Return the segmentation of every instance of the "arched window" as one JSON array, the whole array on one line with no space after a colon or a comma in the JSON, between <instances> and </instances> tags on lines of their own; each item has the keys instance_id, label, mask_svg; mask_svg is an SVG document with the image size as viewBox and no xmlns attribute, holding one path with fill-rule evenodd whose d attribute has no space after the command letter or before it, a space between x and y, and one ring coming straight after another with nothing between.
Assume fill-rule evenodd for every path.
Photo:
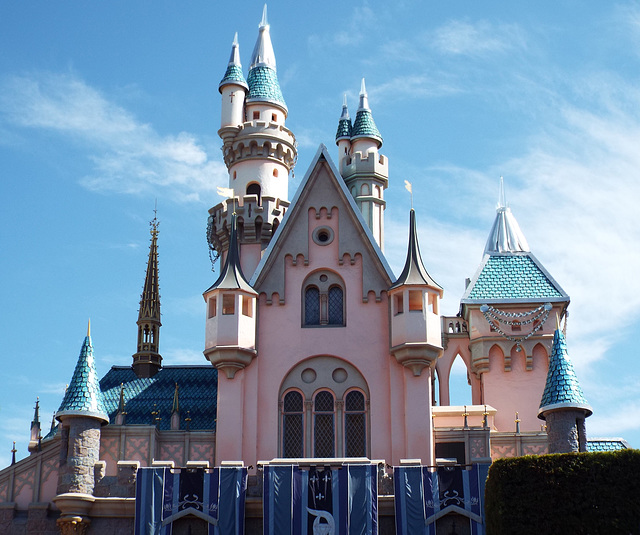
<instances>
[{"instance_id":1,"label":"arched window","mask_svg":"<svg viewBox=\"0 0 640 535\"><path fill-rule=\"evenodd\" d=\"M343 301L343 290L338 286L333 286L329 288L328 297L328 325L343 325L343 312L344 308Z\"/></svg>"},{"instance_id":2,"label":"arched window","mask_svg":"<svg viewBox=\"0 0 640 535\"><path fill-rule=\"evenodd\" d=\"M338 275L329 271L322 270L309 275L303 284L302 307L302 326L342 326L346 325L345 316L344 283Z\"/></svg>"},{"instance_id":3,"label":"arched window","mask_svg":"<svg viewBox=\"0 0 640 535\"><path fill-rule=\"evenodd\" d=\"M249 195L256 195L258 199L258 204L260 204L261 200L261 188L260 184L256 183L252 183L247 186L246 190L246 194Z\"/></svg>"},{"instance_id":4,"label":"arched window","mask_svg":"<svg viewBox=\"0 0 640 535\"><path fill-rule=\"evenodd\" d=\"M318 287L312 286L305 289L305 312L304 325L320 325L320 293Z\"/></svg>"},{"instance_id":5,"label":"arched window","mask_svg":"<svg viewBox=\"0 0 640 535\"><path fill-rule=\"evenodd\" d=\"M303 443L304 445L303 434L304 427L303 420L303 399L301 394L296 391L290 391L284 396L283 405L283 419L282 423L283 435L283 457L292 458L300 458L304 456Z\"/></svg>"},{"instance_id":6,"label":"arched window","mask_svg":"<svg viewBox=\"0 0 640 535\"><path fill-rule=\"evenodd\" d=\"M331 392L324 390L317 393L315 397L314 404L314 457L319 458L335 457L335 427L334 398Z\"/></svg>"},{"instance_id":7,"label":"arched window","mask_svg":"<svg viewBox=\"0 0 640 535\"><path fill-rule=\"evenodd\" d=\"M345 412L344 417L344 425L345 457L362 457L366 456L366 420L365 399L363 394L359 391L351 391L346 394L344 408Z\"/></svg>"}]
</instances>

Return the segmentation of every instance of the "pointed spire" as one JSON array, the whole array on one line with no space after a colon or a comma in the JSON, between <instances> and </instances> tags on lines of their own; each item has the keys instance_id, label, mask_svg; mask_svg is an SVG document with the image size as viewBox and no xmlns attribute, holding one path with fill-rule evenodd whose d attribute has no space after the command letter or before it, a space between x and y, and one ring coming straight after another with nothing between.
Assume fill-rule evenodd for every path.
<instances>
[{"instance_id":1,"label":"pointed spire","mask_svg":"<svg viewBox=\"0 0 640 535\"><path fill-rule=\"evenodd\" d=\"M546 420L545 413L552 411L566 409L583 409L586 417L592 415L592 409L585 398L574 370L573 365L568 355L565 337L559 327L554 331L554 336L546 383L537 417Z\"/></svg>"},{"instance_id":2,"label":"pointed spire","mask_svg":"<svg viewBox=\"0 0 640 535\"><path fill-rule=\"evenodd\" d=\"M240 263L237 238L236 219L237 216L233 213L232 218L230 242L224 266L217 280L206 292L215 289L239 289L252 294L258 295L246 279L243 274Z\"/></svg>"},{"instance_id":3,"label":"pointed spire","mask_svg":"<svg viewBox=\"0 0 640 535\"><path fill-rule=\"evenodd\" d=\"M174 413L178 413L180 412L179 405L179 391L178 384L176 381L175 386L172 409L172 414Z\"/></svg>"},{"instance_id":4,"label":"pointed spire","mask_svg":"<svg viewBox=\"0 0 640 535\"><path fill-rule=\"evenodd\" d=\"M138 327L137 352L133 356L133 364L134 370L139 377L152 377L161 367L162 358L159 352L159 332L161 324L158 266L158 252L157 241L159 221L157 219L157 209L154 209L154 218L150 223L151 242L143 291L141 297L137 323Z\"/></svg>"},{"instance_id":5,"label":"pointed spire","mask_svg":"<svg viewBox=\"0 0 640 535\"><path fill-rule=\"evenodd\" d=\"M57 424L56 425L55 414L55 410L52 414L52 418L50 428L49 434L50 434L54 431Z\"/></svg>"},{"instance_id":6,"label":"pointed spire","mask_svg":"<svg viewBox=\"0 0 640 535\"><path fill-rule=\"evenodd\" d=\"M84 416L91 417L101 420L103 424L109 423L109 419L100 387L95 365L95 360L90 336L86 336L84 340L73 376L64 396L63 400L56 414L56 419L60 421L67 416Z\"/></svg>"},{"instance_id":7,"label":"pointed spire","mask_svg":"<svg viewBox=\"0 0 640 535\"><path fill-rule=\"evenodd\" d=\"M259 26L259 34L252 55L247 81L249 89L249 94L247 98L248 103L256 101L272 103L283 109L286 115L287 109L278 81L275 55L272 44L270 34L270 27L267 20L267 8L265 3L261 22Z\"/></svg>"},{"instance_id":8,"label":"pointed spire","mask_svg":"<svg viewBox=\"0 0 640 535\"><path fill-rule=\"evenodd\" d=\"M248 90L248 86L243 74L240 58L238 36L237 31L234 36L230 58L225 74L219 85L219 91L222 92L222 88L226 85L231 84L239 85Z\"/></svg>"},{"instance_id":9,"label":"pointed spire","mask_svg":"<svg viewBox=\"0 0 640 535\"><path fill-rule=\"evenodd\" d=\"M415 214L415 210L410 209L409 241L406 262L402 273L396 282L392 285L390 289L398 287L402 285L425 285L442 291L442 287L435 282L430 276L424 266L421 257L418 241Z\"/></svg>"},{"instance_id":10,"label":"pointed spire","mask_svg":"<svg viewBox=\"0 0 640 535\"><path fill-rule=\"evenodd\" d=\"M342 113L340 118L336 135L336 143L341 139L350 139L352 132L352 125L348 109L347 102L347 97L345 92L343 99Z\"/></svg>"},{"instance_id":11,"label":"pointed spire","mask_svg":"<svg viewBox=\"0 0 640 535\"><path fill-rule=\"evenodd\" d=\"M39 397L37 397L36 403L34 409L34 417L32 422L31 425L33 427L40 424L39 409Z\"/></svg>"},{"instance_id":12,"label":"pointed spire","mask_svg":"<svg viewBox=\"0 0 640 535\"><path fill-rule=\"evenodd\" d=\"M506 202L505 198L503 178L500 176L500 187L495 219L485 247L485 254L502 253L530 252L529 246L516 220Z\"/></svg>"},{"instance_id":13,"label":"pointed spire","mask_svg":"<svg viewBox=\"0 0 640 535\"><path fill-rule=\"evenodd\" d=\"M383 141L379 131L375 124L370 108L369 109L368 96L365 84L365 79L363 78L361 82L361 86L359 107L357 112L356 117L352 130L352 141L359 138L367 138L376 140L379 149L382 145Z\"/></svg>"},{"instance_id":14,"label":"pointed spire","mask_svg":"<svg viewBox=\"0 0 640 535\"><path fill-rule=\"evenodd\" d=\"M17 451L15 445L16 447L16 444L14 440L13 442L13 446L11 450L12 456L11 466L12 464L13 466L16 462L16 453Z\"/></svg>"}]
</instances>

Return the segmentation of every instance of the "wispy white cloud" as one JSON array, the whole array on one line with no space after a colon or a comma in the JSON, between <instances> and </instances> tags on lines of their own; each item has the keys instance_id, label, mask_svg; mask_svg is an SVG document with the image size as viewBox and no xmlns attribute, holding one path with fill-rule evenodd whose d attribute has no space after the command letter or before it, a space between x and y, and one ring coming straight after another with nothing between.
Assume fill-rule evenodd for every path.
<instances>
[{"instance_id":1,"label":"wispy white cloud","mask_svg":"<svg viewBox=\"0 0 640 535\"><path fill-rule=\"evenodd\" d=\"M482 56L505 52L515 48L522 48L526 46L526 40L522 29L517 24L494 24L484 20L474 22L459 20L453 20L435 30L431 36L431 43L434 48L442 53L455 55Z\"/></svg>"},{"instance_id":2,"label":"wispy white cloud","mask_svg":"<svg viewBox=\"0 0 640 535\"><path fill-rule=\"evenodd\" d=\"M202 351L194 350L190 348L172 348L162 353L167 362L171 362L173 364L177 364L206 365L208 361L204 358Z\"/></svg>"},{"instance_id":3,"label":"wispy white cloud","mask_svg":"<svg viewBox=\"0 0 640 535\"><path fill-rule=\"evenodd\" d=\"M75 143L85 147L87 158L93 163L93 171L79 181L82 185L94 191L133 194L143 194L160 189L167 190L170 197L181 202L198 201L203 193L208 196L226 181L226 169L223 163L209 159L206 148L191 134L184 132L173 135L161 135L151 125L140 122L132 113L110 100L100 92L72 74L35 73L37 74L8 76L1 81L0 112L4 116L6 125L56 132L71 139Z\"/></svg>"}]
</instances>

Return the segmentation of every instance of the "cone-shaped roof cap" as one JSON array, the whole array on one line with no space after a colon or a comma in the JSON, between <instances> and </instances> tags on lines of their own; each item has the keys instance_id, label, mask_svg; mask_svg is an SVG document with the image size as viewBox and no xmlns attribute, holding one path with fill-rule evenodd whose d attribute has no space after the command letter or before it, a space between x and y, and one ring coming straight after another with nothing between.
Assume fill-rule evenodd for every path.
<instances>
[{"instance_id":1,"label":"cone-shaped roof cap","mask_svg":"<svg viewBox=\"0 0 640 535\"><path fill-rule=\"evenodd\" d=\"M382 145L382 138L375 124L368 102L368 96L365 85L365 81L363 77L361 85L360 101L352 131L352 139L365 138L369 138L377 141L379 149Z\"/></svg>"},{"instance_id":2,"label":"cone-shaped roof cap","mask_svg":"<svg viewBox=\"0 0 640 535\"><path fill-rule=\"evenodd\" d=\"M65 394L62 402L56 414L56 419L60 420L66 416L85 416L99 419L104 425L109 421L95 366L95 362L89 329L84 340L73 376Z\"/></svg>"},{"instance_id":3,"label":"cone-shaped roof cap","mask_svg":"<svg viewBox=\"0 0 640 535\"><path fill-rule=\"evenodd\" d=\"M230 59L224 76L219 85L219 91L222 91L223 86L230 84L240 85L241 86L248 90L248 86L243 74L240 59L239 50L238 35L236 31L233 42Z\"/></svg>"},{"instance_id":4,"label":"cone-shaped roof cap","mask_svg":"<svg viewBox=\"0 0 640 535\"><path fill-rule=\"evenodd\" d=\"M340 117L337 131L336 136L336 143L341 139L350 139L352 134L352 125L347 105L346 93L344 96L341 117Z\"/></svg>"},{"instance_id":5,"label":"cone-shaped roof cap","mask_svg":"<svg viewBox=\"0 0 640 535\"><path fill-rule=\"evenodd\" d=\"M409 239L407 256L404 268L400 276L390 289L393 289L402 285L425 285L442 291L442 287L435 282L430 276L424 266L421 257L418 241L415 215L415 211L411 208L410 215Z\"/></svg>"},{"instance_id":6,"label":"cone-shaped roof cap","mask_svg":"<svg viewBox=\"0 0 640 535\"><path fill-rule=\"evenodd\" d=\"M526 252L530 251L527 241L510 209L507 205L505 199L503 180L501 176L499 198L496 211L496 216L485 247L485 254L512 252Z\"/></svg>"},{"instance_id":7,"label":"cone-shaped roof cap","mask_svg":"<svg viewBox=\"0 0 640 535\"><path fill-rule=\"evenodd\" d=\"M588 417L592 414L592 409L584 396L576 375L571 361L568 355L565 338L559 327L555 332L545 387L537 417L544 420L546 412L568 408L573 409L583 409Z\"/></svg>"}]
</instances>

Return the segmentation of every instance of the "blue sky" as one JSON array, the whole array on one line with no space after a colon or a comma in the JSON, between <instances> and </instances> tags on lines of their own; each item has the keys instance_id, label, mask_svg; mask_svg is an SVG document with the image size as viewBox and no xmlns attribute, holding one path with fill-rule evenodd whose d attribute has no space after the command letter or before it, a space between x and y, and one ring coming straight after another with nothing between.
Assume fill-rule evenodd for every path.
<instances>
[{"instance_id":1,"label":"blue sky","mask_svg":"<svg viewBox=\"0 0 640 535\"><path fill-rule=\"evenodd\" d=\"M640 189L640 3L583 1L541 2L327 2L271 2L269 19L281 86L290 112L287 125L297 136L300 157L288 190L292 196L320 142L337 154L333 141L345 91L353 117L362 76L366 78L370 104L390 162L390 186L386 193L386 253L396 274L401 271L406 247L409 200L402 181L412 181L423 258L433 278L445 288L444 313L455 315L466 278L475 274L494 215L500 175L504 175L507 199L535 255L572 298L567 334L570 354L594 414L587 422L590 436L621 436L640 447L640 372L637 366L640 310L640 226L637 217ZM262 2L4 2L0 12L0 276L3 286L0 332L0 466L8 465L12 440L17 441L18 457L25 456L34 401L40 395L45 433L73 371L90 316L98 370L102 376L112 364L128 365L135 350L137 310L148 252L148 224L157 198L163 325L159 344L166 364L203 363L204 305L201 294L215 279L207 253L205 230L208 209L219 201L215 188L227 182L220 149L218 83L225 71L235 30L246 72L262 12Z\"/></svg>"}]
</instances>

